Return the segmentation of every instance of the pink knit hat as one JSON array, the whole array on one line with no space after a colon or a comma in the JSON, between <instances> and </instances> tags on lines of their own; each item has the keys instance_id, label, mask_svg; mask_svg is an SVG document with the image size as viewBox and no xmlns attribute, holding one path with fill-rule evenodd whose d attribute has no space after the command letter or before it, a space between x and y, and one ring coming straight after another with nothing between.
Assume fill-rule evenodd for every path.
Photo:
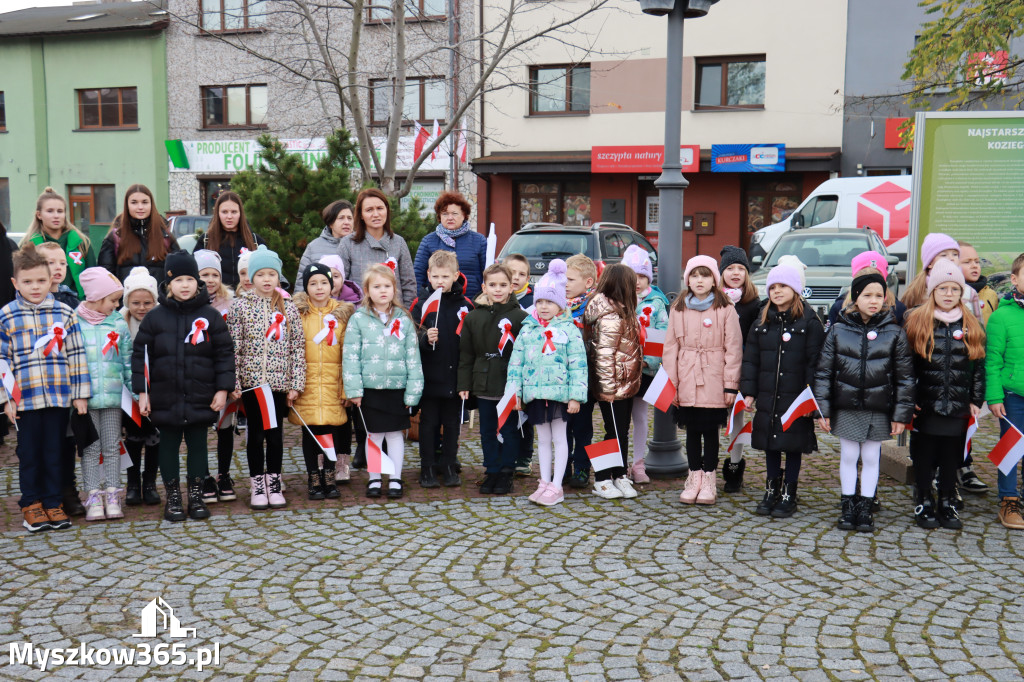
<instances>
[{"instance_id":1,"label":"pink knit hat","mask_svg":"<svg viewBox=\"0 0 1024 682\"><path fill-rule=\"evenodd\" d=\"M91 267L84 270L79 276L79 283L82 287L88 302L99 301L112 294L125 291L121 282L104 267Z\"/></svg>"},{"instance_id":2,"label":"pink knit hat","mask_svg":"<svg viewBox=\"0 0 1024 682\"><path fill-rule=\"evenodd\" d=\"M886 258L876 251L866 251L855 256L851 262L851 275L855 277L859 271L867 267L871 267L877 269L881 274L883 278L887 278L888 272L888 264Z\"/></svg>"},{"instance_id":3,"label":"pink knit hat","mask_svg":"<svg viewBox=\"0 0 1024 682\"><path fill-rule=\"evenodd\" d=\"M921 269L927 269L941 252L945 250L955 250L959 255L959 246L956 240L946 234L940 233L927 234L921 246Z\"/></svg>"},{"instance_id":4,"label":"pink knit hat","mask_svg":"<svg viewBox=\"0 0 1024 682\"><path fill-rule=\"evenodd\" d=\"M692 270L701 266L707 267L712 273L716 288L720 283L720 275L717 261L711 257L706 255L699 255L693 257L687 261L684 272L683 280L684 286L688 287L687 281Z\"/></svg>"},{"instance_id":5,"label":"pink knit hat","mask_svg":"<svg viewBox=\"0 0 1024 682\"><path fill-rule=\"evenodd\" d=\"M951 261L943 258L936 261L927 277L927 290L929 297L935 288L941 284L949 282L957 283L963 292L966 286L965 278L960 267Z\"/></svg>"},{"instance_id":6,"label":"pink knit hat","mask_svg":"<svg viewBox=\"0 0 1024 682\"><path fill-rule=\"evenodd\" d=\"M790 287L799 296L802 291L801 273L791 266L783 265L778 265L769 272L766 282L765 288L769 291L773 284L781 284Z\"/></svg>"}]
</instances>

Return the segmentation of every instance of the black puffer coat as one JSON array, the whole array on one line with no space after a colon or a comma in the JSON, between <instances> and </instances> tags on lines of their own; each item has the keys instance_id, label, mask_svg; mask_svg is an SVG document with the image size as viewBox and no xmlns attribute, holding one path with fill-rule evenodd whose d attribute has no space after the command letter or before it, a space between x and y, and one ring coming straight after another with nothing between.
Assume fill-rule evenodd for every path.
<instances>
[{"instance_id":1,"label":"black puffer coat","mask_svg":"<svg viewBox=\"0 0 1024 682\"><path fill-rule=\"evenodd\" d=\"M123 282L133 268L139 266L147 267L151 275L160 283L165 279L164 260L155 261L150 259L148 255L150 219L140 220L129 218L134 237L140 240L141 248L134 256L122 263L118 262L121 245L118 235L118 228L119 222L115 221L114 225L101 244L98 260L98 265L105 268ZM165 233L164 238L167 255L179 250L176 240L170 233Z\"/></svg>"},{"instance_id":2,"label":"black puffer coat","mask_svg":"<svg viewBox=\"0 0 1024 682\"><path fill-rule=\"evenodd\" d=\"M217 250L221 258L222 281L225 286L234 290L241 280L238 271L238 263L241 253L241 248L246 246L243 238L238 232L230 233L225 231ZM207 234L203 233L197 240L194 250L207 249ZM254 232L252 234L256 246L266 243L264 239Z\"/></svg>"},{"instance_id":3,"label":"black puffer coat","mask_svg":"<svg viewBox=\"0 0 1024 682\"><path fill-rule=\"evenodd\" d=\"M739 317L742 337L746 344L750 330L759 319L761 308L766 302L760 299L756 298L746 303L741 302L735 304L735 308Z\"/></svg>"},{"instance_id":4,"label":"black puffer coat","mask_svg":"<svg viewBox=\"0 0 1024 682\"><path fill-rule=\"evenodd\" d=\"M963 337L964 329L961 320L950 324L935 320L934 327L935 344L931 361L915 353L913 357L915 373L917 379L916 404L921 410L915 418L914 425L920 431L937 435L955 435L965 432L971 405L981 406L984 402L985 376L983 361L970 361L967 347Z\"/></svg>"},{"instance_id":5,"label":"black puffer coat","mask_svg":"<svg viewBox=\"0 0 1024 682\"><path fill-rule=\"evenodd\" d=\"M910 422L914 414L915 380L912 355L905 332L897 323L892 310L885 310L864 322L858 312L842 313L826 335L814 377L813 391L824 418L832 418L840 410L864 410L886 413L891 421L905 424Z\"/></svg>"},{"instance_id":6,"label":"black puffer coat","mask_svg":"<svg viewBox=\"0 0 1024 682\"><path fill-rule=\"evenodd\" d=\"M810 416L799 418L787 431L783 431L781 418L803 390L813 382L814 372L824 338L823 327L810 306L805 306L801 317L793 320L790 312L781 313L773 306L769 309L765 324L755 321L745 344L740 389L744 396L752 396L756 399L757 408L752 427L752 447L763 450L809 453L817 449L813 420Z\"/></svg>"},{"instance_id":7,"label":"black puffer coat","mask_svg":"<svg viewBox=\"0 0 1024 682\"><path fill-rule=\"evenodd\" d=\"M467 314L475 308L471 301L463 296L465 277L461 275L452 284L451 290L442 295L438 313L429 313L419 329L419 345L424 378L423 398L435 397L446 398L457 398L457 381L461 334L459 313ZM412 318L419 325L425 300L434 292L424 287L420 292L411 309ZM438 327L438 340L433 346L427 339L427 329Z\"/></svg>"},{"instance_id":8,"label":"black puffer coat","mask_svg":"<svg viewBox=\"0 0 1024 682\"><path fill-rule=\"evenodd\" d=\"M159 304L145 316L133 341L132 374L133 392L145 393L144 354L148 346L151 381L149 392L151 407L150 419L156 426L176 426L209 425L216 421L218 414L209 408L215 393L220 390L231 391L235 389L235 369L233 343L226 324L220 313L209 304L205 286L200 282L198 293L190 300L181 302L167 297L165 285L160 287ZM184 342L192 330L194 321L202 316L208 323L203 340L195 344Z\"/></svg>"}]
</instances>

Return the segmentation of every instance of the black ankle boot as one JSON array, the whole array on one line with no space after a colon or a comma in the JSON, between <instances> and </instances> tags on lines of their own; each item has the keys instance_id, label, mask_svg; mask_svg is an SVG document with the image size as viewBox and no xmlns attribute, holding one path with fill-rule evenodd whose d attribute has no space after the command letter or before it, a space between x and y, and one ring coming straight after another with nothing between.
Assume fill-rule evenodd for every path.
<instances>
[{"instance_id":1,"label":"black ankle boot","mask_svg":"<svg viewBox=\"0 0 1024 682\"><path fill-rule=\"evenodd\" d=\"M856 517L856 530L860 532L873 532L875 529L874 525L872 508L873 504L873 498L859 497L855 505Z\"/></svg>"},{"instance_id":2,"label":"black ankle boot","mask_svg":"<svg viewBox=\"0 0 1024 682\"><path fill-rule=\"evenodd\" d=\"M324 461L325 466L319 472L321 488L324 492L325 499L335 499L340 498L340 493L334 483L336 472L335 462Z\"/></svg>"},{"instance_id":3,"label":"black ankle boot","mask_svg":"<svg viewBox=\"0 0 1024 682\"><path fill-rule=\"evenodd\" d=\"M193 519L206 519L210 517L210 513L203 499L203 491L204 477L194 477L189 479L188 490L188 516Z\"/></svg>"},{"instance_id":4,"label":"black ankle boot","mask_svg":"<svg viewBox=\"0 0 1024 682\"><path fill-rule=\"evenodd\" d=\"M854 495L842 495L841 500L841 515L838 522L838 528L841 530L851 531L856 529L857 525L857 503L858 497Z\"/></svg>"},{"instance_id":5,"label":"black ankle boot","mask_svg":"<svg viewBox=\"0 0 1024 682\"><path fill-rule=\"evenodd\" d=\"M421 470L419 482L422 488L436 488L440 487L440 483L437 480L433 465L424 461L421 466Z\"/></svg>"},{"instance_id":6,"label":"black ankle boot","mask_svg":"<svg viewBox=\"0 0 1024 682\"><path fill-rule=\"evenodd\" d=\"M140 474L137 466L128 468L125 492L125 504L128 506L138 506L142 504L142 496Z\"/></svg>"},{"instance_id":7,"label":"black ankle boot","mask_svg":"<svg viewBox=\"0 0 1024 682\"><path fill-rule=\"evenodd\" d=\"M506 467L501 469L497 477L493 490L493 494L500 495L505 495L511 493L513 488L514 468L510 468Z\"/></svg>"},{"instance_id":8,"label":"black ankle boot","mask_svg":"<svg viewBox=\"0 0 1024 682\"><path fill-rule=\"evenodd\" d=\"M782 477L777 477L766 481L765 493L755 510L756 514L762 516L769 516L779 500Z\"/></svg>"},{"instance_id":9,"label":"black ankle boot","mask_svg":"<svg viewBox=\"0 0 1024 682\"><path fill-rule=\"evenodd\" d=\"M771 511L771 516L775 518L787 518L792 516L798 508L797 489L797 482L784 482L781 489L779 501Z\"/></svg>"},{"instance_id":10,"label":"black ankle boot","mask_svg":"<svg viewBox=\"0 0 1024 682\"><path fill-rule=\"evenodd\" d=\"M723 492L728 493L734 493L742 491L743 479L746 463L745 459L741 459L740 462L733 464L728 458L723 465L723 475L724 485Z\"/></svg>"},{"instance_id":11,"label":"black ankle boot","mask_svg":"<svg viewBox=\"0 0 1024 682\"><path fill-rule=\"evenodd\" d=\"M144 472L143 477L142 494L143 502L147 505L158 505L162 502L157 491L156 480L157 468L153 467L152 469L148 469Z\"/></svg>"},{"instance_id":12,"label":"black ankle boot","mask_svg":"<svg viewBox=\"0 0 1024 682\"><path fill-rule=\"evenodd\" d=\"M460 469L456 466L446 466L444 469L442 479L442 484L446 487L457 487L461 485L461 479L459 473Z\"/></svg>"},{"instance_id":13,"label":"black ankle boot","mask_svg":"<svg viewBox=\"0 0 1024 682\"><path fill-rule=\"evenodd\" d=\"M934 529L939 527L939 522L936 516L935 504L930 492L918 489L915 502L915 520L918 526L925 529Z\"/></svg>"},{"instance_id":14,"label":"black ankle boot","mask_svg":"<svg viewBox=\"0 0 1024 682\"><path fill-rule=\"evenodd\" d=\"M320 482L320 476L319 472L309 472L307 475L308 497L309 500L321 500L325 499L324 492Z\"/></svg>"},{"instance_id":15,"label":"black ankle boot","mask_svg":"<svg viewBox=\"0 0 1024 682\"><path fill-rule=\"evenodd\" d=\"M944 528L948 529L959 530L963 528L963 524L959 516L952 493L943 493L940 497L937 515L938 523Z\"/></svg>"},{"instance_id":16,"label":"black ankle boot","mask_svg":"<svg viewBox=\"0 0 1024 682\"><path fill-rule=\"evenodd\" d=\"M165 482L166 501L165 505L164 516L165 520L173 522L185 521L186 515L183 506L179 482L176 480L172 482Z\"/></svg>"},{"instance_id":17,"label":"black ankle boot","mask_svg":"<svg viewBox=\"0 0 1024 682\"><path fill-rule=\"evenodd\" d=\"M65 488L62 492L62 505L63 509L68 516L77 517L84 516L86 512L80 498L77 490L73 486Z\"/></svg>"}]
</instances>

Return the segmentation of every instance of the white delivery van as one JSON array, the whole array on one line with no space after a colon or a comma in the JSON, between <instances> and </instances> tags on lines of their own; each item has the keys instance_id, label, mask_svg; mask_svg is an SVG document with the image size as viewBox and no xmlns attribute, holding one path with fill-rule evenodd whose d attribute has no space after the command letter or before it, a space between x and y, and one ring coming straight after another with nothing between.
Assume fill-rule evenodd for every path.
<instances>
[{"instance_id":1,"label":"white delivery van","mask_svg":"<svg viewBox=\"0 0 1024 682\"><path fill-rule=\"evenodd\" d=\"M783 221L765 227L752 234L749 255L765 257L780 237L794 227L814 228L819 227L842 228L867 227L876 232L883 241L890 254L901 259L897 271L901 279L905 279L911 199L912 175L893 175L889 176L855 177L830 179L820 185Z\"/></svg>"}]
</instances>

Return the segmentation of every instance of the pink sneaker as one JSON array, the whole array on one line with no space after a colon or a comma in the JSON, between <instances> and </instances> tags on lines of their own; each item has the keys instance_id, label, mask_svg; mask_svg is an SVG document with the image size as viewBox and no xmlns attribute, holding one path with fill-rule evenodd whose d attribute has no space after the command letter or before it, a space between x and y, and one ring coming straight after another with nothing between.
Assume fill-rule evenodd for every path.
<instances>
[{"instance_id":1,"label":"pink sneaker","mask_svg":"<svg viewBox=\"0 0 1024 682\"><path fill-rule=\"evenodd\" d=\"M631 477L634 483L643 484L650 483L650 479L646 474L644 460L640 459L635 461L631 470Z\"/></svg>"},{"instance_id":2,"label":"pink sneaker","mask_svg":"<svg viewBox=\"0 0 1024 682\"><path fill-rule=\"evenodd\" d=\"M715 504L717 491L716 488L716 476L717 472L714 471L710 472L703 472L703 476L700 489L696 499L696 503L707 505Z\"/></svg>"},{"instance_id":3,"label":"pink sneaker","mask_svg":"<svg viewBox=\"0 0 1024 682\"><path fill-rule=\"evenodd\" d=\"M552 484L547 484L546 488L537 500L537 503L544 506L551 506L563 502L564 499L562 487Z\"/></svg>"},{"instance_id":4,"label":"pink sneaker","mask_svg":"<svg viewBox=\"0 0 1024 682\"><path fill-rule=\"evenodd\" d=\"M268 501L270 508L274 509L286 507L286 501L283 492L282 477L278 472L274 474L266 474Z\"/></svg>"},{"instance_id":5,"label":"pink sneaker","mask_svg":"<svg viewBox=\"0 0 1024 682\"><path fill-rule=\"evenodd\" d=\"M543 494L549 485L549 484L539 480L537 490L528 497L529 501L537 503L542 494Z\"/></svg>"},{"instance_id":6,"label":"pink sneaker","mask_svg":"<svg viewBox=\"0 0 1024 682\"><path fill-rule=\"evenodd\" d=\"M680 495L680 501L686 504L693 504L696 500L702 483L703 471L691 471L686 480L684 488Z\"/></svg>"}]
</instances>

